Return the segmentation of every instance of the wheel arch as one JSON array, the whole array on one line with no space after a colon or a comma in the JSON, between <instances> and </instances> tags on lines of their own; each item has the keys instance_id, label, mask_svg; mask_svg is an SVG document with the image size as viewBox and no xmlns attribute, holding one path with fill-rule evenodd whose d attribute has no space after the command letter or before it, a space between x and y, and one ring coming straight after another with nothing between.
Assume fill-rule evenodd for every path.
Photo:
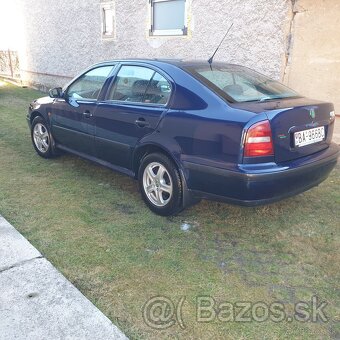
<instances>
[{"instance_id":1,"label":"wheel arch","mask_svg":"<svg viewBox=\"0 0 340 340\"><path fill-rule=\"evenodd\" d=\"M176 156L163 146L158 144L149 142L140 146L136 148L133 155L133 159L132 170L134 171L136 180L138 178L139 166L143 158L147 155L151 153L161 153L165 155L174 162L179 172L182 184L182 209L186 207L190 206L200 201L200 199L192 195L192 193L188 190L186 174L183 168L180 163L179 159L175 157Z\"/></svg>"},{"instance_id":2,"label":"wheel arch","mask_svg":"<svg viewBox=\"0 0 340 340\"><path fill-rule=\"evenodd\" d=\"M165 155L171 160L173 161L180 172L183 170L178 160L170 151L163 146L162 146L158 144L149 142L141 145L136 148L133 154L132 165L132 169L135 174L135 178L138 178L138 173L140 164L143 158L147 155L151 153L161 153Z\"/></svg>"},{"instance_id":3,"label":"wheel arch","mask_svg":"<svg viewBox=\"0 0 340 340\"><path fill-rule=\"evenodd\" d=\"M40 116L42 118L48 123L48 121L44 115L44 113L43 115L40 111L36 110L34 111L32 111L30 115L30 123L31 125L33 121L36 117Z\"/></svg>"}]
</instances>

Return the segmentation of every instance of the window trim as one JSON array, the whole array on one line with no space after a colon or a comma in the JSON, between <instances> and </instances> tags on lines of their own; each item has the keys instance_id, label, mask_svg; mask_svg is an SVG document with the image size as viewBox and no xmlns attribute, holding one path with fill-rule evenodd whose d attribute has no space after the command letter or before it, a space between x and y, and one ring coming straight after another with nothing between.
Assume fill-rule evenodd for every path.
<instances>
[{"instance_id":1,"label":"window trim","mask_svg":"<svg viewBox=\"0 0 340 340\"><path fill-rule=\"evenodd\" d=\"M87 69L83 72L77 76L68 83L63 90L63 95L64 99L68 99L72 98L77 102L97 102L101 100L100 98L102 97L102 93L107 85L107 83L110 79L115 73L117 65L117 63L108 64L96 65L95 65L90 68ZM68 95L69 90L71 86L73 86L76 82L80 80L88 73L96 69L102 68L103 67L112 67L112 69L106 78L106 79L101 88L97 98L96 99L90 98L82 98L76 99L71 96Z\"/></svg>"},{"instance_id":2,"label":"window trim","mask_svg":"<svg viewBox=\"0 0 340 340\"><path fill-rule=\"evenodd\" d=\"M136 106L155 107L167 107L172 99L174 92L174 88L173 83L170 79L163 71L156 68L151 65L139 64L125 63L118 66L113 78L108 86L105 96L102 101L103 102L121 105L127 106L130 105ZM118 75L118 74L123 66L145 67L155 72L154 73L152 77L149 82L150 82L154 76L156 72L166 79L166 81L170 84L171 90L167 103L164 104L150 103L137 102L108 99L108 96L110 92L114 85Z\"/></svg>"},{"instance_id":3,"label":"window trim","mask_svg":"<svg viewBox=\"0 0 340 340\"><path fill-rule=\"evenodd\" d=\"M101 18L101 33L102 39L106 40L109 39L113 39L115 38L116 28L116 16L114 2L112 1L109 1L105 2L101 2L100 6ZM106 30L106 21L107 21L105 13L106 10L111 10L113 14L112 15L112 33L107 33Z\"/></svg>"},{"instance_id":4,"label":"window trim","mask_svg":"<svg viewBox=\"0 0 340 340\"><path fill-rule=\"evenodd\" d=\"M167 2L176 1L174 0L149 0L150 6L150 18L151 26L149 30L149 36L187 36L188 34L188 0L183 0L184 2L184 27L181 29L170 29L158 30L154 29L154 3Z\"/></svg>"}]
</instances>

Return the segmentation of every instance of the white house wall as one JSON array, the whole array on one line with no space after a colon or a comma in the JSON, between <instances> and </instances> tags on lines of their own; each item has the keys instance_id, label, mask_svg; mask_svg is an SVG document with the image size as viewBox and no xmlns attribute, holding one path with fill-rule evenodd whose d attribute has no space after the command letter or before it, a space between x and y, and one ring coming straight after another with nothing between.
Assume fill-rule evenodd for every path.
<instances>
[{"instance_id":1,"label":"white house wall","mask_svg":"<svg viewBox=\"0 0 340 340\"><path fill-rule=\"evenodd\" d=\"M286 61L287 37L292 14L291 9L292 5L290 0L187 0L188 18L188 35L173 37L149 37L150 21L150 5L148 0L113 0L115 11L115 37L111 39L103 39L101 33L101 2L97 0L20 0L24 18L23 45L20 51L22 75L27 82L50 87L63 84L70 79L61 76L72 77L91 64L105 60L121 58L171 58L208 59L216 48L231 23L235 24L215 59L245 65L278 79L282 78Z\"/></svg>"}]
</instances>

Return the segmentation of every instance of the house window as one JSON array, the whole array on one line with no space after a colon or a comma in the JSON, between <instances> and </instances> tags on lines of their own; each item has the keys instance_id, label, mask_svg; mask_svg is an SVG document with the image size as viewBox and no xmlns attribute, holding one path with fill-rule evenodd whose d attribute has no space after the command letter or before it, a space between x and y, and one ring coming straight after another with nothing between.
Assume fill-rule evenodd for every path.
<instances>
[{"instance_id":1,"label":"house window","mask_svg":"<svg viewBox=\"0 0 340 340\"><path fill-rule=\"evenodd\" d=\"M187 27L186 0L150 0L151 6L151 24L150 35L187 35Z\"/></svg>"},{"instance_id":2,"label":"house window","mask_svg":"<svg viewBox=\"0 0 340 340\"><path fill-rule=\"evenodd\" d=\"M115 33L115 15L114 6L112 2L108 3L104 3L101 5L101 9L102 29L102 37L105 38L113 38Z\"/></svg>"}]
</instances>

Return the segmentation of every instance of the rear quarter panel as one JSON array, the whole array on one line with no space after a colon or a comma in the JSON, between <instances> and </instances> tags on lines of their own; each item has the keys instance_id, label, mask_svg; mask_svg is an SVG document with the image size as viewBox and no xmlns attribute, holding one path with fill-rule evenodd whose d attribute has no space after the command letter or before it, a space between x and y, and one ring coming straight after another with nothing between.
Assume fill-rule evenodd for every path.
<instances>
[{"instance_id":1,"label":"rear quarter panel","mask_svg":"<svg viewBox=\"0 0 340 340\"><path fill-rule=\"evenodd\" d=\"M242 134L245 126L249 120L256 116L255 113L230 107L226 102L198 81L182 70L177 68L176 70L171 70L171 75L176 84L176 90L171 107L165 114L158 127L156 133L159 133L160 143L172 144L173 154L177 162L182 165L190 189L198 189L203 190L202 183L208 185L209 180L200 176L196 176L190 164L198 164L228 169L237 171L240 155Z\"/></svg>"}]
</instances>

